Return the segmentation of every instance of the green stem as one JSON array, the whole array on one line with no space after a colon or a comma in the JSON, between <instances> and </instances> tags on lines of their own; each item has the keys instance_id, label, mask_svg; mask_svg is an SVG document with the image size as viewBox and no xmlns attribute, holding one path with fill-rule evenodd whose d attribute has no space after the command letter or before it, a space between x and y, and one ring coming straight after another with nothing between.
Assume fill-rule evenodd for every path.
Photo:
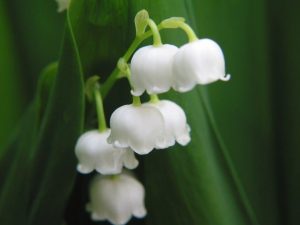
<instances>
[{"instance_id":1,"label":"green stem","mask_svg":"<svg viewBox=\"0 0 300 225\"><path fill-rule=\"evenodd\" d=\"M105 116L103 104L103 102L100 90L97 88L95 88L94 93L95 100L97 113L98 121L98 126L99 132L103 132L107 130L107 128Z\"/></svg>"},{"instance_id":2,"label":"green stem","mask_svg":"<svg viewBox=\"0 0 300 225\"><path fill-rule=\"evenodd\" d=\"M135 106L140 106L141 105L141 101L139 96L132 96L133 103L131 103Z\"/></svg>"},{"instance_id":3,"label":"green stem","mask_svg":"<svg viewBox=\"0 0 300 225\"><path fill-rule=\"evenodd\" d=\"M167 19L166 19L161 22L162 27L168 29L175 29L179 28L183 30L187 35L189 39L189 42L192 42L198 40L198 38L193 29L186 23L185 22L184 18L176 17L172 17Z\"/></svg>"},{"instance_id":4,"label":"green stem","mask_svg":"<svg viewBox=\"0 0 300 225\"><path fill-rule=\"evenodd\" d=\"M116 67L103 85L102 88L102 95L104 99L118 78L118 76L120 72L120 70ZM151 36L151 32L150 35L147 32L142 36L140 37L136 37L122 58L124 58L125 62L127 62L130 58L131 56L143 40ZM145 35L145 34L147 33L147 35Z\"/></svg>"},{"instance_id":5,"label":"green stem","mask_svg":"<svg viewBox=\"0 0 300 225\"><path fill-rule=\"evenodd\" d=\"M139 37L135 37L135 38L128 49L122 57L123 58L124 58L127 63L128 61L134 52L141 43L146 39L152 36L152 30L149 30ZM107 95L110 90L114 84L118 79L119 72L120 72L117 66L109 76L101 88L101 92L104 99ZM160 23L157 27L158 30L164 29L162 25Z\"/></svg>"},{"instance_id":6,"label":"green stem","mask_svg":"<svg viewBox=\"0 0 300 225\"><path fill-rule=\"evenodd\" d=\"M111 74L109 76L105 82L102 86L101 91L103 98L106 98L107 95L110 90L116 81L117 81L119 73L120 72L118 68L115 68Z\"/></svg>"},{"instance_id":7,"label":"green stem","mask_svg":"<svg viewBox=\"0 0 300 225\"><path fill-rule=\"evenodd\" d=\"M156 24L152 19L148 19L148 24L152 32L153 36L153 46L161 46L162 44L161 37L159 31L159 30Z\"/></svg>"},{"instance_id":8,"label":"green stem","mask_svg":"<svg viewBox=\"0 0 300 225\"><path fill-rule=\"evenodd\" d=\"M119 176L121 174L115 174L113 175L107 175L109 176L111 180L116 180Z\"/></svg>"},{"instance_id":9,"label":"green stem","mask_svg":"<svg viewBox=\"0 0 300 225\"><path fill-rule=\"evenodd\" d=\"M152 95L150 95L150 102L153 103L158 103L160 101L158 95L154 94Z\"/></svg>"},{"instance_id":10,"label":"green stem","mask_svg":"<svg viewBox=\"0 0 300 225\"><path fill-rule=\"evenodd\" d=\"M140 44L144 39L140 37L136 37L126 52L123 57L127 63L128 59L129 60L131 56Z\"/></svg>"},{"instance_id":11,"label":"green stem","mask_svg":"<svg viewBox=\"0 0 300 225\"><path fill-rule=\"evenodd\" d=\"M179 22L178 24L179 28L181 28L187 35L190 43L191 42L198 40L198 38L194 31L193 30L189 25L184 22Z\"/></svg>"}]
</instances>

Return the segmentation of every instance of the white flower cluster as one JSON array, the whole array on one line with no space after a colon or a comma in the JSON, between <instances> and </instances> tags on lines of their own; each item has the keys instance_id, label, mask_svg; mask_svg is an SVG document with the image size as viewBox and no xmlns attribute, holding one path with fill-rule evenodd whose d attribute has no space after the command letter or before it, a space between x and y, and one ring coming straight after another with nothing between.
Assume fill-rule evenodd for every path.
<instances>
[{"instance_id":1,"label":"white flower cluster","mask_svg":"<svg viewBox=\"0 0 300 225\"><path fill-rule=\"evenodd\" d=\"M134 104L122 106L113 112L110 121L111 129L111 133L107 141L117 148L129 148L140 155L147 154L154 149L164 149L174 145L176 140L180 145L186 145L190 140L190 134L189 136L190 129L187 123L184 111L175 103L167 100L158 101L156 102L150 102L139 105L134 105Z\"/></svg>"},{"instance_id":2,"label":"white flower cluster","mask_svg":"<svg viewBox=\"0 0 300 225\"><path fill-rule=\"evenodd\" d=\"M91 184L90 195L91 202L89 203L87 208L91 213L92 220L107 220L116 225L122 225L127 223L132 216L140 218L146 215L144 203L144 188L135 178L126 173L122 172L122 168L133 169L138 166L138 162L133 153L146 154L155 148L160 149L167 148L173 145L177 142L182 145L186 145L190 140L190 129L187 123L184 111L176 103L166 100L145 103L140 105L125 105L119 108L112 114L110 124L112 128L101 132L94 130L86 132L78 139L75 149L75 153L79 161L77 169L80 173L89 173L95 170L103 175L98 175Z\"/></svg>"},{"instance_id":3,"label":"white flower cluster","mask_svg":"<svg viewBox=\"0 0 300 225\"><path fill-rule=\"evenodd\" d=\"M229 75L225 76L225 66L224 57L221 49L216 42L209 39L200 39L186 44L179 48L172 45L166 44L159 46L146 46L139 49L134 55L131 62L132 73L131 80L133 88L132 94L136 96L141 96L145 90L149 94L160 94L166 92L171 88L179 92L186 92L192 90L196 84L205 85L220 80L227 81L230 77Z\"/></svg>"},{"instance_id":4,"label":"white flower cluster","mask_svg":"<svg viewBox=\"0 0 300 225\"><path fill-rule=\"evenodd\" d=\"M190 42L179 48L169 44L162 44L158 30L155 24L151 19L147 19L148 13L139 14L144 20L138 24L140 28L138 34L142 35L145 29L145 19L149 22L155 40L154 45L142 47L135 52L129 65L125 62L119 67L120 71L126 73L132 87L133 103L119 107L112 114L110 118L110 128L106 127L102 100L100 91L95 89L95 101L98 106L97 110L99 119L103 125L102 129L89 131L80 136L75 147L75 153L79 161L77 169L80 173L89 173L95 171L101 174L96 176L91 184L90 191L90 203L86 206L93 220L107 220L116 225L126 224L132 216L142 219L146 214L144 203L144 197L145 193L143 185L127 172L123 172L123 167L127 169L134 169L139 165L134 153L145 155L156 149L166 149L177 143L185 147L191 140L190 130L184 110L177 104L169 100L159 100L157 95L169 91L171 88L179 92L191 91L197 84L205 85L220 80L227 81L231 77L225 74L225 66L224 57L221 49L214 41L207 39L198 39L195 35L190 33ZM140 96L145 92L150 95L150 101L141 104Z\"/></svg>"},{"instance_id":5,"label":"white flower cluster","mask_svg":"<svg viewBox=\"0 0 300 225\"><path fill-rule=\"evenodd\" d=\"M138 166L138 162L132 150L128 148L117 148L107 142L107 138L111 132L109 128L107 130L100 132L96 130L89 131L80 136L75 147L75 153L79 162L77 166L78 172L85 174L94 170L103 175L96 175L91 184L90 189L90 203L87 204L87 209L91 214L91 219L96 221L107 220L116 225L123 225L127 223L133 215L134 217L141 218L146 215L146 210L144 204L144 186L139 182L130 174L122 171L123 167L129 169L133 169Z\"/></svg>"}]
</instances>

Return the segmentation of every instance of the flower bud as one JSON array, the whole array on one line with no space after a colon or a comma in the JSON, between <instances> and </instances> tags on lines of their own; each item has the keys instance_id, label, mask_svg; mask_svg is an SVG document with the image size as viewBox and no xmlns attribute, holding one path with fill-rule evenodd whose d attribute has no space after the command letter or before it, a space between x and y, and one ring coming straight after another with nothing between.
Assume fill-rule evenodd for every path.
<instances>
[{"instance_id":1,"label":"flower bud","mask_svg":"<svg viewBox=\"0 0 300 225\"><path fill-rule=\"evenodd\" d=\"M136 96L141 96L146 89L148 94L157 94L167 92L171 87L173 82L172 69L173 57L178 49L176 46L165 44L166 45L154 46L147 46L143 47L136 51L132 58L131 63L131 83L133 87L132 94Z\"/></svg>"},{"instance_id":2,"label":"flower bud","mask_svg":"<svg viewBox=\"0 0 300 225\"><path fill-rule=\"evenodd\" d=\"M164 121L162 115L156 108L143 104L138 106L130 105L126 105L122 106L115 110L111 116L110 121L111 133L108 139L108 142L113 144L114 146L124 148L129 147L135 152L139 154L147 154L155 148L166 148L170 146L166 141L165 128Z\"/></svg>"},{"instance_id":3,"label":"flower bud","mask_svg":"<svg viewBox=\"0 0 300 225\"><path fill-rule=\"evenodd\" d=\"M58 8L57 11L60 12L64 12L62 11L67 10L70 4L71 0L56 0L57 4L58 4Z\"/></svg>"},{"instance_id":4,"label":"flower bud","mask_svg":"<svg viewBox=\"0 0 300 225\"><path fill-rule=\"evenodd\" d=\"M169 145L174 145L176 140L180 145L186 146L190 141L191 139L190 136L190 128L188 124L187 125L187 121L185 113L181 107L175 103L171 101L167 100L160 100L160 101L153 103L148 103L149 105L155 107L162 113L165 124L166 130L166 135Z\"/></svg>"},{"instance_id":5,"label":"flower bud","mask_svg":"<svg viewBox=\"0 0 300 225\"><path fill-rule=\"evenodd\" d=\"M225 66L224 57L221 49L217 43L209 39L201 39L186 44L181 47L178 51L174 57L173 65L174 81L173 88L177 91L181 92L185 92L191 90L196 84L200 84L204 85L220 80L227 81L230 77L229 75L225 76Z\"/></svg>"},{"instance_id":6,"label":"flower bud","mask_svg":"<svg viewBox=\"0 0 300 225\"><path fill-rule=\"evenodd\" d=\"M144 204L145 191L143 186L140 182L130 175L123 172L122 174L114 176L105 176L97 175L93 180L90 187L90 201L87 205L87 209L91 214L91 218L96 221L109 220L112 224L117 225L124 225L130 220L132 216L139 218L143 218L146 214L146 210Z\"/></svg>"},{"instance_id":7,"label":"flower bud","mask_svg":"<svg viewBox=\"0 0 300 225\"><path fill-rule=\"evenodd\" d=\"M136 36L141 37L139 36L143 35L147 26L147 22L149 18L149 14L148 14L147 10L143 9L144 10L140 10L136 15L134 20L135 24L136 32Z\"/></svg>"},{"instance_id":8,"label":"flower bud","mask_svg":"<svg viewBox=\"0 0 300 225\"><path fill-rule=\"evenodd\" d=\"M75 149L75 153L77 157L79 162L77 168L80 173L89 173L95 170L99 173L108 175L121 173L123 165L129 169L133 169L138 166L138 162L136 159L132 150L127 148L116 148L112 145L107 143L107 138L110 134L110 130L105 130L107 131L101 133L97 130L93 130L87 132L80 136L77 142Z\"/></svg>"}]
</instances>

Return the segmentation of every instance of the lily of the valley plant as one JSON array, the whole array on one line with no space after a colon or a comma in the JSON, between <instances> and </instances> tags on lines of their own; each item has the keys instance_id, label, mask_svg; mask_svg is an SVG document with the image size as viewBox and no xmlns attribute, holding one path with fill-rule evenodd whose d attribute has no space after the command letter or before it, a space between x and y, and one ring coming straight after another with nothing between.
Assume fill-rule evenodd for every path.
<instances>
[{"instance_id":1,"label":"lily of the valley plant","mask_svg":"<svg viewBox=\"0 0 300 225\"><path fill-rule=\"evenodd\" d=\"M160 100L158 95L167 92L171 89L180 92L186 92L192 90L197 84L204 85L220 80L225 81L229 80L230 76L225 74L225 65L224 58L221 48L214 41L207 39L199 39L184 19L175 17L164 20L157 26L149 16L146 10L142 10L135 16L136 37L132 44L124 55L118 62L116 68L105 83L100 84L98 76L93 76L86 81L86 91L88 99L95 103L99 125L98 129L88 130L79 137L74 151L78 159L77 171L84 174L95 171L100 174L95 176L90 186L90 200L86 208L91 214L91 219L96 221L101 220L107 220L116 225L126 224L132 216L142 219L146 214L146 209L144 203L145 191L143 186L130 171L138 166L138 162L134 154L145 155L155 150L167 149L177 143L183 146L187 145L191 141L190 130L184 110L177 104L169 100ZM105 118L102 94L109 92L113 83L123 77L127 77L131 89L132 103L121 106L112 113L108 127ZM181 29L186 32L189 42L180 47L169 44L163 44L159 30L164 29ZM145 46L137 49L141 41L153 36L153 45ZM149 97L149 101L142 102L140 97L145 92ZM65 9L67 1L63 1L59 6L59 10Z\"/></svg>"}]
</instances>

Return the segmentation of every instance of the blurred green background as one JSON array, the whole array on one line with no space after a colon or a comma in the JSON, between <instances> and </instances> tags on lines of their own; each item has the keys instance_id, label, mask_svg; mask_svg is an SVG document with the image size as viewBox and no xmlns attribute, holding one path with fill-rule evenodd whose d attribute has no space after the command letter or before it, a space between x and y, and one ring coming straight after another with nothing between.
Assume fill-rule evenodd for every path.
<instances>
[{"instance_id":1,"label":"blurred green background","mask_svg":"<svg viewBox=\"0 0 300 225\"><path fill-rule=\"evenodd\" d=\"M227 83L218 82L198 90L203 93L211 109L219 131L222 137L247 196L260 224L265 225L298 225L300 220L300 117L300 56L300 2L289 0L233 0L131 1L87 0L82 10L88 15L89 26L85 31L96 35L91 37L78 36L77 43L82 52L83 73L87 76L95 72L102 72L106 75L113 67L117 59L125 51L133 37L133 17L138 10L146 8L157 22L169 16L184 16L201 37L208 37L219 43L225 55L227 72L232 75L232 79ZM40 73L50 63L58 60L62 51L64 30L66 23L66 13L56 13L57 6L54 0L41 1L35 0L25 1L9 0L0 2L0 149L1 175L9 171L9 162L5 161L6 149L13 140L14 132L34 98ZM78 176L70 200L64 201L65 217L72 224L88 224L86 214L81 215L86 197L86 184L89 177ZM155 180L156 173L151 174L152 167L146 160L138 172L147 185L147 175ZM170 31L170 35L163 33L166 39L180 45L184 37ZM158 220L167 221L169 214L158 218L149 216L153 224L159 224ZM191 224L198 219L181 219L179 224ZM120 82L114 90L126 89L126 83ZM111 112L115 106L110 100L107 104L107 111ZM200 216L205 224L210 224L203 215L207 215L204 208ZM159 156L154 154L149 160L157 161L160 167ZM0 187L8 181L4 175L0 180ZM93 45L102 51L96 54L91 50ZM150 213L157 202L149 202ZM72 21L81 25L80 16ZM196 118L191 109L187 110L187 114ZM165 162L172 167L174 158ZM74 15L81 13L74 5ZM179 96L171 94L171 98L180 100ZM116 21L111 25L103 20ZM175 211L169 210L173 213L181 209L179 204ZM81 29L75 27L75 35ZM83 56L88 55L85 51L92 51L88 57ZM112 95L110 99L115 99L118 95ZM162 155L163 160L169 157ZM189 210L193 211L193 203ZM24 145L22 151L27 151ZM198 212L194 210L195 218ZM64 91L68 92L67 85Z\"/></svg>"}]
</instances>

